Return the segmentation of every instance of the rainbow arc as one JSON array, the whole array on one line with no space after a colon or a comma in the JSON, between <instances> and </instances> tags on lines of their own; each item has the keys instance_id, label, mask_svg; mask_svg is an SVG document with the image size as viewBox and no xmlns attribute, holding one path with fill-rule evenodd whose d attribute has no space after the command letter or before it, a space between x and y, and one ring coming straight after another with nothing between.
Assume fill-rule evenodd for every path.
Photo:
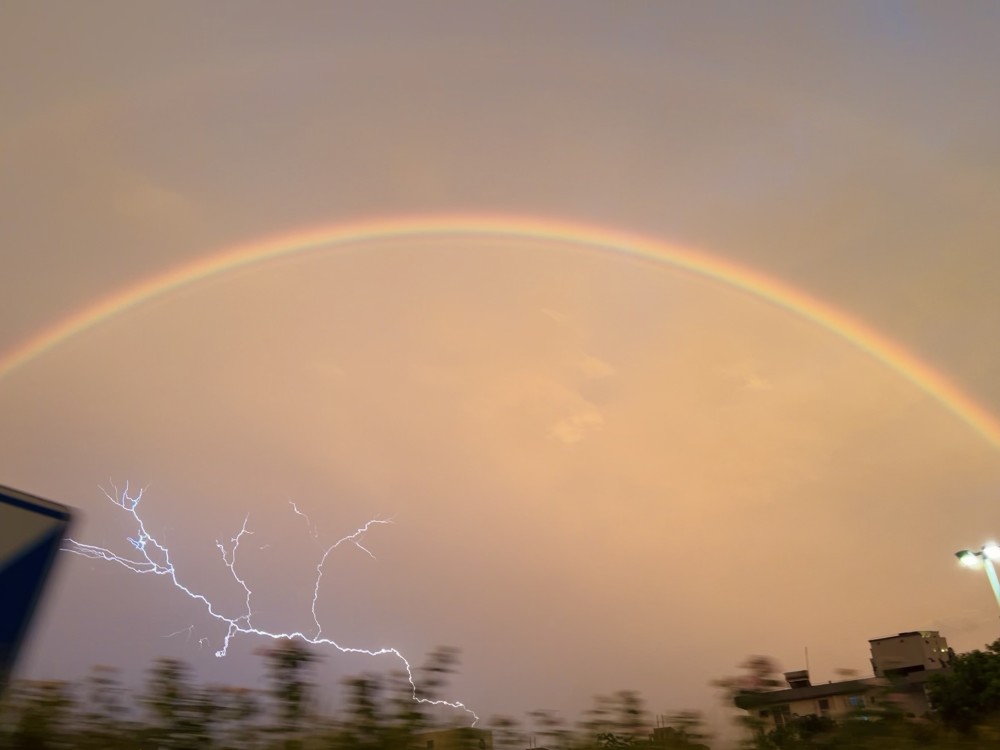
<instances>
[{"instance_id":1,"label":"rainbow arc","mask_svg":"<svg viewBox=\"0 0 1000 750\"><path fill-rule=\"evenodd\" d=\"M665 265L717 281L767 301L813 323L862 350L928 394L992 445L1000 450L1000 422L941 373L897 343L851 315L773 277L707 253L623 231L572 222L515 216L475 214L467 215L407 216L350 222L296 232L229 248L149 277L106 296L51 325L0 356L0 379L6 376L68 340L116 316L176 290L228 272L311 251L410 238L459 237L547 241L593 252L610 253Z\"/></svg>"}]
</instances>

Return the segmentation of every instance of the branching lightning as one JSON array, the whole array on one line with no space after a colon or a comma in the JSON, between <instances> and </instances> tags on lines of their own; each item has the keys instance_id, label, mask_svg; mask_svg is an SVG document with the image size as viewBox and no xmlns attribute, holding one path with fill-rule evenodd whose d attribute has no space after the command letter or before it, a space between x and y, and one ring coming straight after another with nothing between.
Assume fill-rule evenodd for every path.
<instances>
[{"instance_id":1,"label":"branching lightning","mask_svg":"<svg viewBox=\"0 0 1000 750\"><path fill-rule=\"evenodd\" d=\"M189 643L194 629L194 625L191 625L186 628L183 628L174 632L161 636L164 638L172 638L183 633L187 633L186 643Z\"/></svg>"},{"instance_id":2,"label":"branching lightning","mask_svg":"<svg viewBox=\"0 0 1000 750\"><path fill-rule=\"evenodd\" d=\"M317 573L310 610L317 630L313 637L300 632L272 632L253 625L252 590L236 569L237 552L244 536L254 534L248 529L249 515L245 518L239 532L229 540L229 547L216 540L223 563L245 594L245 613L234 616L224 614L205 596L183 583L172 561L169 548L150 534L139 512L144 490L131 494L127 483L121 492L112 484L113 493L101 488L106 497L131 516L135 523L136 534L126 538L138 554L135 558L121 556L106 548L67 539L62 550L87 558L116 563L137 574L151 574L164 577L187 596L201 603L211 617L226 625L222 647L215 652L216 657L226 657L231 640L239 634L289 640L298 639L316 646L332 646L342 653L361 654L372 656L392 655L403 663L411 689L412 699L418 703L434 706L445 706L464 711L473 718L473 727L480 718L462 702L419 697L410 662L395 647L385 647L374 650L344 646L330 638L322 636L322 629L316 610L324 566L331 553L342 544L351 543L374 559L374 554L362 544L363 537L373 526L389 524L391 520L373 519L327 547L316 567ZM294 512L306 519L310 535L318 539L318 530L306 514L299 510L294 502L289 501ZM166 636L170 638L186 631L190 639L192 626Z\"/></svg>"},{"instance_id":3,"label":"branching lightning","mask_svg":"<svg viewBox=\"0 0 1000 750\"><path fill-rule=\"evenodd\" d=\"M307 525L310 535L314 538L318 539L318 529L312 522L308 515L301 511L300 510L295 502L289 499L289 503L292 508L294 513L302 517L306 520Z\"/></svg>"}]
</instances>

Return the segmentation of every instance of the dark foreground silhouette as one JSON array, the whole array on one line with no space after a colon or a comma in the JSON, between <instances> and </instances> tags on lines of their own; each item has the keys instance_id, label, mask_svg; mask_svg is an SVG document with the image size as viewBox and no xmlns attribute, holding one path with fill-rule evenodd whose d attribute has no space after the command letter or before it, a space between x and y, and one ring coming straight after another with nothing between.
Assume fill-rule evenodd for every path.
<instances>
[{"instance_id":1,"label":"dark foreground silhouette","mask_svg":"<svg viewBox=\"0 0 1000 750\"><path fill-rule=\"evenodd\" d=\"M113 668L95 667L83 682L15 681L0 702L0 749L35 750L66 748L113 750L318 750L322 748L372 750L699 750L739 747L751 750L821 750L1000 749L1000 640L983 650L957 656L951 669L935 677L927 689L934 711L923 716L906 715L888 699L838 721L815 715L795 717L776 728L740 715L741 737L723 742L708 736L699 713L684 711L657 717L652 727L643 699L635 691L623 690L595 698L592 708L572 725L551 711L532 711L522 720L501 716L488 717L471 729L465 715L442 714L435 707L414 700L406 674L362 675L343 680L343 703L330 712L320 712L311 667L317 657L300 642L285 641L263 652L265 685L262 689L196 684L184 662L163 657L152 664L141 689L126 689ZM415 674L420 699L435 700L443 693L459 662L456 649L438 648ZM768 660L758 657L747 659L744 675L715 681L729 707L738 696L774 689L775 676Z\"/></svg>"}]
</instances>

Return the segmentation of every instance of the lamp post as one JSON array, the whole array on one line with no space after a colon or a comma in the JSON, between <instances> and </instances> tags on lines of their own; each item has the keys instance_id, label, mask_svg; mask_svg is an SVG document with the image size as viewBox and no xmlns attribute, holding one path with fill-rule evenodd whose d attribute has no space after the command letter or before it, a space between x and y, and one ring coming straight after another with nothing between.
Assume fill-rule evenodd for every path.
<instances>
[{"instance_id":1,"label":"lamp post","mask_svg":"<svg viewBox=\"0 0 1000 750\"><path fill-rule=\"evenodd\" d=\"M1000 582L993 562L1000 559L1000 545L992 542L983 546L979 551L961 550L955 554L962 565L971 569L982 567L985 571L998 606L1000 606Z\"/></svg>"}]
</instances>

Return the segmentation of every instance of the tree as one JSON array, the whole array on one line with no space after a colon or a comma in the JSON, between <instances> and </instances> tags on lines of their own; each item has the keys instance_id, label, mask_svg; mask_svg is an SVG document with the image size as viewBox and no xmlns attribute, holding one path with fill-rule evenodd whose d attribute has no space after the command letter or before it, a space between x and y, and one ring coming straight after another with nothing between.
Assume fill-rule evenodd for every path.
<instances>
[{"instance_id":1,"label":"tree","mask_svg":"<svg viewBox=\"0 0 1000 750\"><path fill-rule=\"evenodd\" d=\"M264 652L270 687L270 693L276 704L277 718L273 731L284 740L285 748L295 748L301 746L299 736L312 699L313 683L307 679L306 672L309 665L317 660L316 656L297 640L283 640Z\"/></svg>"},{"instance_id":2,"label":"tree","mask_svg":"<svg viewBox=\"0 0 1000 750\"><path fill-rule=\"evenodd\" d=\"M257 746L256 739L260 733L260 729L256 722L261 713L261 707L256 691L245 688L226 686L213 688L218 706L218 720L219 733L224 741L224 746L246 750Z\"/></svg>"},{"instance_id":3,"label":"tree","mask_svg":"<svg viewBox=\"0 0 1000 750\"><path fill-rule=\"evenodd\" d=\"M948 669L933 675L927 683L927 694L938 719L945 725L968 734L988 719L1000 717L1000 638L987 646L985 651L978 650L954 656Z\"/></svg>"},{"instance_id":4,"label":"tree","mask_svg":"<svg viewBox=\"0 0 1000 750\"><path fill-rule=\"evenodd\" d=\"M195 750L212 747L214 725L218 718L218 705L213 691L190 684L187 666L179 660L170 658L159 658L154 662L143 701L152 715L151 741L155 746L179 750Z\"/></svg>"},{"instance_id":5,"label":"tree","mask_svg":"<svg viewBox=\"0 0 1000 750\"><path fill-rule=\"evenodd\" d=\"M506 716L498 715L490 718L488 724L493 731L494 739L494 747L500 750L520 750L528 745L527 740L524 732L516 719Z\"/></svg>"},{"instance_id":6,"label":"tree","mask_svg":"<svg viewBox=\"0 0 1000 750\"><path fill-rule=\"evenodd\" d=\"M704 743L708 738L702 714L696 711L681 711L666 716L664 725L654 730L653 739L653 746L667 750L708 750L708 745Z\"/></svg>"},{"instance_id":7,"label":"tree","mask_svg":"<svg viewBox=\"0 0 1000 750\"><path fill-rule=\"evenodd\" d=\"M804 750L827 746L831 743L838 732L838 725L834 720L827 717L812 715L797 717L782 726L767 733L760 743L764 748L776 748L780 750Z\"/></svg>"},{"instance_id":8,"label":"tree","mask_svg":"<svg viewBox=\"0 0 1000 750\"><path fill-rule=\"evenodd\" d=\"M772 690L781 687L780 670L776 662L772 658L761 655L751 655L740 664L741 673L737 676L721 678L713 681L712 685L724 690L724 700L730 704L735 696L740 693L757 693Z\"/></svg>"},{"instance_id":9,"label":"tree","mask_svg":"<svg viewBox=\"0 0 1000 750\"><path fill-rule=\"evenodd\" d=\"M428 654L425 664L419 669L418 692L420 697L429 700L436 700L440 699L451 675L457 672L460 659L460 650L454 647L438 646Z\"/></svg>"},{"instance_id":10,"label":"tree","mask_svg":"<svg viewBox=\"0 0 1000 750\"><path fill-rule=\"evenodd\" d=\"M364 675L343 680L348 693L345 718L340 735L340 746L357 750L375 750L383 745L382 729L383 723L380 707L380 685L378 679L373 676Z\"/></svg>"},{"instance_id":11,"label":"tree","mask_svg":"<svg viewBox=\"0 0 1000 750\"><path fill-rule=\"evenodd\" d=\"M584 718L580 723L580 728L589 739L596 740L602 736L614 734L616 728L614 714L612 697L605 695L596 695L593 704L585 713Z\"/></svg>"},{"instance_id":12,"label":"tree","mask_svg":"<svg viewBox=\"0 0 1000 750\"><path fill-rule=\"evenodd\" d=\"M616 733L630 738L634 741L646 737L649 732L649 727L647 714L642 697L638 692L631 690L618 690L612 697L612 703L614 711Z\"/></svg>"},{"instance_id":13,"label":"tree","mask_svg":"<svg viewBox=\"0 0 1000 750\"><path fill-rule=\"evenodd\" d=\"M57 748L71 748L76 746L71 728L72 711L75 705L70 684L60 681L21 681L12 687L9 701L11 718L10 747L20 750L46 750Z\"/></svg>"},{"instance_id":14,"label":"tree","mask_svg":"<svg viewBox=\"0 0 1000 750\"><path fill-rule=\"evenodd\" d=\"M550 750L567 747L570 733L563 720L554 711L546 710L533 710L528 713L534 725L535 733L542 738L542 745Z\"/></svg>"},{"instance_id":15,"label":"tree","mask_svg":"<svg viewBox=\"0 0 1000 750\"><path fill-rule=\"evenodd\" d=\"M112 667L99 665L92 668L84 683L85 711L78 717L79 731L78 741L81 748L93 748L101 750L121 744L122 736L129 732L129 723L125 719L128 715L128 708L125 701L126 690L119 681L118 670Z\"/></svg>"},{"instance_id":16,"label":"tree","mask_svg":"<svg viewBox=\"0 0 1000 750\"><path fill-rule=\"evenodd\" d=\"M595 695L593 707L588 710L581 727L590 740L605 748L631 747L645 742L648 738L649 729L646 712L642 698L637 692L629 690L620 690L610 695Z\"/></svg>"},{"instance_id":17,"label":"tree","mask_svg":"<svg viewBox=\"0 0 1000 750\"><path fill-rule=\"evenodd\" d=\"M741 673L737 675L713 680L711 684L723 691L722 701L729 707L733 706L737 697L741 695L766 692L780 687L783 682L779 679L780 669L777 663L770 657L762 655L750 655L740 665ZM740 715L735 719L745 730L743 746L753 748L766 747L766 726L761 720L751 715Z\"/></svg>"}]
</instances>

